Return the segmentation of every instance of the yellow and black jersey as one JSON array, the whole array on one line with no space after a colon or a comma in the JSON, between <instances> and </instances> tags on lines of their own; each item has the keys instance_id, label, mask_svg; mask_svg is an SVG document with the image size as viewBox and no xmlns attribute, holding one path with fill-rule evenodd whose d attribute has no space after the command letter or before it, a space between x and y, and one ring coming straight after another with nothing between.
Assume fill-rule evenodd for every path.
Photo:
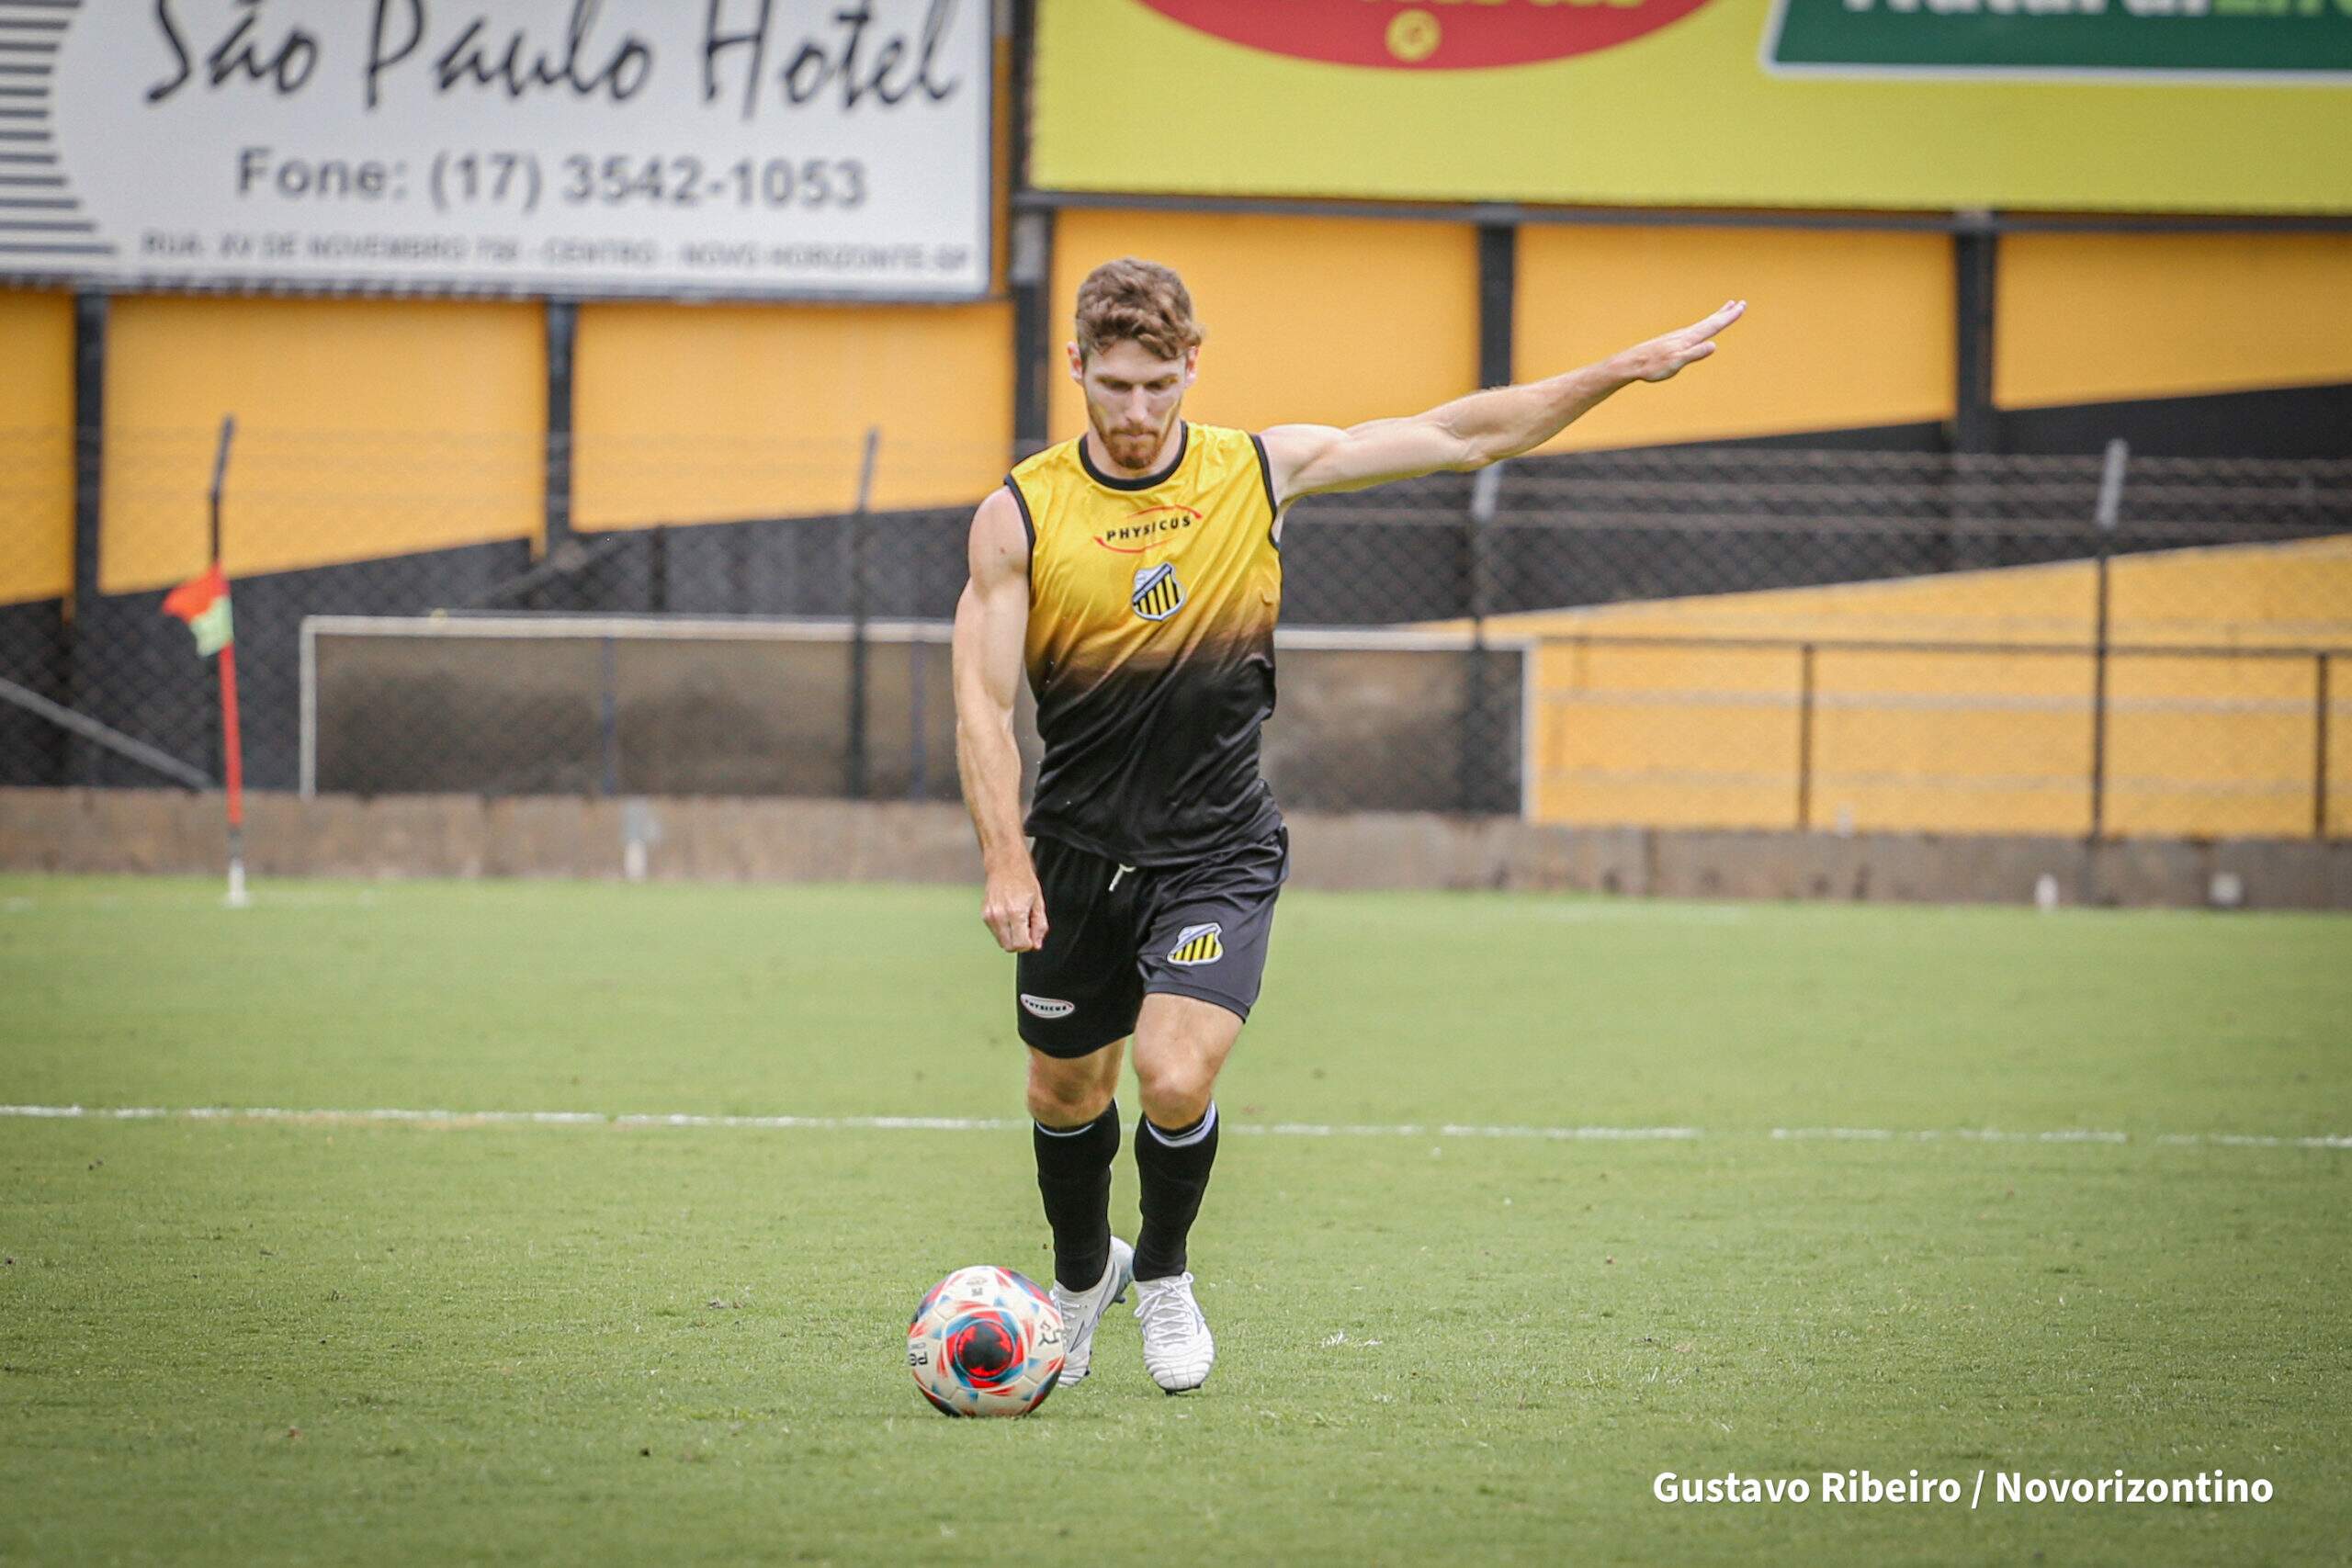
<instances>
[{"instance_id":1,"label":"yellow and black jersey","mask_svg":"<svg viewBox=\"0 0 2352 1568\"><path fill-rule=\"evenodd\" d=\"M1271 834L1281 819L1260 771L1260 728L1275 705L1273 634L1282 587L1271 471L1260 439L1243 431L1184 424L1174 460L1161 471L1130 479L1107 476L1093 465L1082 438L1051 447L1021 463L1007 479L1029 535L1032 600L1024 655L1045 750L1027 830L1136 867L1182 864Z\"/></svg>"}]
</instances>

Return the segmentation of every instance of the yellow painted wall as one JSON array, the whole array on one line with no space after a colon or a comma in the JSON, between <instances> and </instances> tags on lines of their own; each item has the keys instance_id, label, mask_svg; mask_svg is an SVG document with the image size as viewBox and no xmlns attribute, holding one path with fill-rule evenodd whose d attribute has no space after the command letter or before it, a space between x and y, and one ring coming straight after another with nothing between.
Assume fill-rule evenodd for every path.
<instances>
[{"instance_id":1,"label":"yellow painted wall","mask_svg":"<svg viewBox=\"0 0 2352 1568\"><path fill-rule=\"evenodd\" d=\"M1565 432L1547 450L1614 447L1944 420L1952 415L1955 378L1951 343L1954 299L1951 241L1939 234L1531 225L1520 232L1514 365L1521 379L1559 373L1698 320L1734 297L1749 300L1749 313L1721 339L1718 354L1667 384L1630 386Z\"/></svg>"},{"instance_id":2,"label":"yellow painted wall","mask_svg":"<svg viewBox=\"0 0 2352 1568\"><path fill-rule=\"evenodd\" d=\"M1938 641L2021 645L2016 653L1822 649L1815 652L1810 826L1834 829L2079 834L2088 829L2093 664L2086 653L2027 651L2021 644L2088 645L2096 620L2094 567L2075 562L1869 583L1716 596L1501 618L1497 629L1538 637L1535 815L1573 823L1789 828L1796 821L1802 656L1797 649L1614 646L1605 639L1706 637L1854 641ZM2120 835L2309 835L2312 825L2318 678L2314 658L2298 651L2278 657L2222 659L2138 653L2110 659L2106 829ZM2289 649L2352 648L2352 536L2297 544L2190 549L2129 556L2112 565L2110 640L2116 645ZM2352 656L2331 662L2329 811L2339 831L2352 805Z\"/></svg>"},{"instance_id":3,"label":"yellow painted wall","mask_svg":"<svg viewBox=\"0 0 2352 1568\"><path fill-rule=\"evenodd\" d=\"M1999 240L1994 363L1996 401L2006 408L2038 407L2352 381L2352 233L2230 235L2015 234Z\"/></svg>"},{"instance_id":4,"label":"yellow painted wall","mask_svg":"<svg viewBox=\"0 0 2352 1568\"><path fill-rule=\"evenodd\" d=\"M1012 458L1012 308L1001 300L947 307L596 302L581 308L574 367L573 526L581 532L842 512L854 505L866 430L880 431L872 504L879 508L973 506L1001 479ZM992 278L1001 289L1010 227L1002 198L1012 151L1012 116L996 117ZM1014 64L1009 39L998 39L995 53L996 89L1002 102Z\"/></svg>"},{"instance_id":5,"label":"yellow painted wall","mask_svg":"<svg viewBox=\"0 0 2352 1568\"><path fill-rule=\"evenodd\" d=\"M234 413L238 427L224 509L224 556L232 577L537 536L543 521L545 371L542 310L535 304L365 300L120 297L109 308L100 576L106 592L154 589L200 570L207 548L206 497L221 416Z\"/></svg>"},{"instance_id":6,"label":"yellow painted wall","mask_svg":"<svg viewBox=\"0 0 2352 1568\"><path fill-rule=\"evenodd\" d=\"M66 294L0 290L0 604L58 599L70 592L73 570L74 393L74 302Z\"/></svg>"},{"instance_id":7,"label":"yellow painted wall","mask_svg":"<svg viewBox=\"0 0 2352 1568\"><path fill-rule=\"evenodd\" d=\"M1061 347L1071 339L1076 291L1088 272L1104 261L1130 254L1172 265L1182 275L1208 335L1185 413L1199 422L1256 429L1285 422L1340 424L1419 412L1476 389L1477 359L1476 230L1466 225L1357 220L1071 209L1057 217L1052 288L1054 363L1048 367L1051 432L1058 439L1084 431L1083 398L1068 377Z\"/></svg>"},{"instance_id":8,"label":"yellow painted wall","mask_svg":"<svg viewBox=\"0 0 2352 1568\"><path fill-rule=\"evenodd\" d=\"M1001 479L1012 458L1011 307L998 302L953 307L682 306L613 302L582 308L574 370L574 524L584 530L842 512L854 503L865 430L881 430L873 504L883 508L974 504Z\"/></svg>"}]
</instances>

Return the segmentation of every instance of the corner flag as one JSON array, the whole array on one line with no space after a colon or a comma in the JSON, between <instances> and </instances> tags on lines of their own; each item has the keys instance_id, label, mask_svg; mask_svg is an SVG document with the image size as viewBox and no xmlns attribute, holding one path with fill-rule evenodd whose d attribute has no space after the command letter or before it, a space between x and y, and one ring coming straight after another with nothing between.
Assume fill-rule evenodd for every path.
<instances>
[{"instance_id":1,"label":"corner flag","mask_svg":"<svg viewBox=\"0 0 2352 1568\"><path fill-rule=\"evenodd\" d=\"M162 604L163 612L181 619L191 628L199 658L217 657L220 694L221 750L228 824L228 907L242 908L248 904L243 852L243 783L242 747L230 586L221 565L221 508L226 469L234 426L233 417L223 418L209 497L209 564L203 573L172 589Z\"/></svg>"},{"instance_id":2,"label":"corner flag","mask_svg":"<svg viewBox=\"0 0 2352 1568\"><path fill-rule=\"evenodd\" d=\"M228 582L217 560L202 574L175 587L166 595L162 607L164 613L180 618L190 626L199 657L210 657L232 644L233 637L231 599Z\"/></svg>"}]
</instances>

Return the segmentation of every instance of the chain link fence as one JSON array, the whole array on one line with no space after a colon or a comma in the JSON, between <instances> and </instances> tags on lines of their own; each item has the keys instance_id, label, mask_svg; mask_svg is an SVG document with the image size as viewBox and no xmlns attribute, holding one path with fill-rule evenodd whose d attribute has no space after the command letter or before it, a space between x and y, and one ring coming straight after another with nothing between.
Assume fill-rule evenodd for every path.
<instances>
[{"instance_id":1,"label":"chain link fence","mask_svg":"<svg viewBox=\"0 0 2352 1568\"><path fill-rule=\"evenodd\" d=\"M2098 457L1965 457L1777 451L1621 455L1563 465L1505 491L1488 553L1505 563L1494 622L1543 637L1534 814L1555 820L1732 827L2192 837L2341 833L2346 740L2340 660L2352 642L2352 464L2134 459L2118 445Z\"/></svg>"},{"instance_id":2,"label":"chain link fence","mask_svg":"<svg viewBox=\"0 0 2352 1568\"><path fill-rule=\"evenodd\" d=\"M1303 807L1510 812L1566 823L2122 835L2342 835L2352 767L2352 462L2014 457L1724 446L1544 457L1300 503L1285 524L1282 705L1267 734L1269 767L1287 802ZM874 443L546 442L533 435L240 430L224 509L249 784L263 788L955 796L945 627L965 579L965 527L1009 454L947 450L881 433ZM212 431L0 432L0 783L130 786L220 777L217 682L161 598L204 566ZM328 618L441 628L425 636L338 636ZM695 513L665 517L664 496L690 494Z\"/></svg>"}]
</instances>

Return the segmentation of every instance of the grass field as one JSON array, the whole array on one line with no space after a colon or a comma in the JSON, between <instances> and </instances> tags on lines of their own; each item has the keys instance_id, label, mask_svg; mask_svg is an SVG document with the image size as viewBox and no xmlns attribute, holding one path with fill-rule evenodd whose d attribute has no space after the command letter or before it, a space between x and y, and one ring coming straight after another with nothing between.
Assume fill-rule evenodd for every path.
<instances>
[{"instance_id":1,"label":"grass field","mask_svg":"<svg viewBox=\"0 0 2352 1568\"><path fill-rule=\"evenodd\" d=\"M1021 1422L944 1422L922 1405L901 1363L905 1315L931 1280L974 1260L1049 1273L1021 1106L1008 975L963 888L273 885L232 916L209 884L0 879L0 1103L36 1106L793 1115L849 1124L776 1126L303 1116L0 1119L0 1558L28 1562L472 1561L2352 1562L2352 920L2332 918L1676 904L1477 895L1285 896L1265 998L1220 1091L1228 1134L1193 1253L1222 1359L1201 1394L1170 1400L1149 1385L1125 1314L1108 1320L1093 1379ZM1823 1472L1880 1474L2264 1477L2265 1505L2017 1505L1822 1503ZM1808 1505L1667 1506L1651 1495L1657 1472L1807 1477ZM1568 1129L1684 1129L1673 1137L1557 1136ZM1117 1212L1132 1226L1133 1166L1123 1155Z\"/></svg>"}]
</instances>

